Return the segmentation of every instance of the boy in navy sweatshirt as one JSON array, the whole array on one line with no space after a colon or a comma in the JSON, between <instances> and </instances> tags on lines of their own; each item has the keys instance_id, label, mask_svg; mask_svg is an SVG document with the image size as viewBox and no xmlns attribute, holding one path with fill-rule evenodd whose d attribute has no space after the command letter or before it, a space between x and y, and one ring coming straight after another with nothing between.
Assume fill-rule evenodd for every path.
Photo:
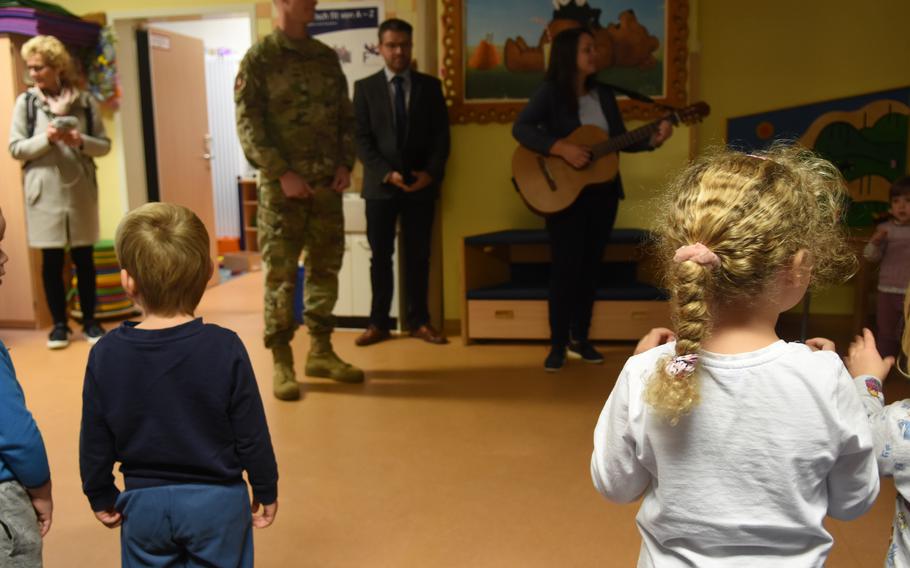
<instances>
[{"instance_id":1,"label":"boy in navy sweatshirt","mask_svg":"<svg viewBox=\"0 0 910 568\"><path fill-rule=\"evenodd\" d=\"M126 322L104 336L90 352L84 384L80 460L83 489L97 518L110 529L121 525L122 566L253 566L252 526L263 529L273 522L277 509L277 467L260 395L246 350L236 333L193 317L213 270L209 254L209 238L203 223L188 209L173 204L149 203L130 212L117 227L115 245L124 289L146 313L142 323ZM126 484L123 494L116 488L111 470L118 461ZM242 475L245 470L252 489L252 507Z\"/></svg>"},{"instance_id":2,"label":"boy in navy sweatshirt","mask_svg":"<svg viewBox=\"0 0 910 568\"><path fill-rule=\"evenodd\" d=\"M12 568L38 568L42 566L42 539L50 529L53 509L50 474L45 447L40 433L32 416L26 407L22 388L18 381L10 356L5 346L0 342L0 529L0 566ZM5 265L8 259L4 251L0 248L0 278L5 274ZM0 242L5 235L6 223L0 211Z\"/></svg>"}]
</instances>

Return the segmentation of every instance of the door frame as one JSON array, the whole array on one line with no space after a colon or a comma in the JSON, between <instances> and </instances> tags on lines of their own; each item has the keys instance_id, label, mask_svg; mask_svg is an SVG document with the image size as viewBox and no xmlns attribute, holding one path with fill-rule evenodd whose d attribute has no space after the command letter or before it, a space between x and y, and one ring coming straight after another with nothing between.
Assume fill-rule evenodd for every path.
<instances>
[{"instance_id":1,"label":"door frame","mask_svg":"<svg viewBox=\"0 0 910 568\"><path fill-rule=\"evenodd\" d=\"M243 3L193 7L116 11L108 12L108 23L114 29L119 41L117 47L118 72L121 89L120 108L113 116L120 185L120 196L124 214L148 201L140 84L135 28L151 19L174 18L201 19L205 17L239 15L249 18L251 44L257 40L257 3Z\"/></svg>"}]
</instances>

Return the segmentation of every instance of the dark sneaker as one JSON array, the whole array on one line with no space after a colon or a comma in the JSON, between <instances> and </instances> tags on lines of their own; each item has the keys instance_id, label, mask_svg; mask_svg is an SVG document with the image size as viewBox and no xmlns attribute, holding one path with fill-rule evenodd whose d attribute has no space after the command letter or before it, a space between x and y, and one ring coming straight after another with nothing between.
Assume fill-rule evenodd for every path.
<instances>
[{"instance_id":1,"label":"dark sneaker","mask_svg":"<svg viewBox=\"0 0 910 568\"><path fill-rule=\"evenodd\" d=\"M546 372L557 372L565 365L566 352L565 348L552 347L545 361L544 366Z\"/></svg>"},{"instance_id":2,"label":"dark sneaker","mask_svg":"<svg viewBox=\"0 0 910 568\"><path fill-rule=\"evenodd\" d=\"M105 335L105 331L96 321L92 320L87 323L84 327L83 333L85 338L90 345L94 345Z\"/></svg>"},{"instance_id":3,"label":"dark sneaker","mask_svg":"<svg viewBox=\"0 0 910 568\"><path fill-rule=\"evenodd\" d=\"M50 349L62 349L68 346L70 342L68 337L72 334L72 330L64 323L56 323L49 335L47 346Z\"/></svg>"},{"instance_id":4,"label":"dark sneaker","mask_svg":"<svg viewBox=\"0 0 910 568\"><path fill-rule=\"evenodd\" d=\"M596 350L590 342L586 341L573 341L568 344L567 353L568 357L574 359L580 359L587 363L596 364L600 364L604 362L604 358L601 353Z\"/></svg>"}]
</instances>

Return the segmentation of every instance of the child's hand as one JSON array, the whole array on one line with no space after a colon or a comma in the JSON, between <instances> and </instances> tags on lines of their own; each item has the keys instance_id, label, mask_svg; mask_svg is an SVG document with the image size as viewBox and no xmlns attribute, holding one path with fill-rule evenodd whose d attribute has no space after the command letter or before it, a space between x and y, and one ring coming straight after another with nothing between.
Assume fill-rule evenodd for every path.
<instances>
[{"instance_id":1,"label":"child's hand","mask_svg":"<svg viewBox=\"0 0 910 568\"><path fill-rule=\"evenodd\" d=\"M35 510L38 522L39 531L42 538L49 532L52 522L53 510L53 504L51 486L51 482L49 481L40 487L27 489L32 505Z\"/></svg>"},{"instance_id":2,"label":"child's hand","mask_svg":"<svg viewBox=\"0 0 910 568\"><path fill-rule=\"evenodd\" d=\"M805 344L813 351L835 351L835 344L832 340L825 338L817 337L806 340Z\"/></svg>"},{"instance_id":3,"label":"child's hand","mask_svg":"<svg viewBox=\"0 0 910 568\"><path fill-rule=\"evenodd\" d=\"M121 513L112 508L113 509L98 511L93 512L98 520L107 527L111 529L119 527L122 523L123 519Z\"/></svg>"},{"instance_id":4,"label":"child's hand","mask_svg":"<svg viewBox=\"0 0 910 568\"><path fill-rule=\"evenodd\" d=\"M877 245L887 236L888 232L884 225L879 225L870 239L870 243Z\"/></svg>"},{"instance_id":5,"label":"child's hand","mask_svg":"<svg viewBox=\"0 0 910 568\"><path fill-rule=\"evenodd\" d=\"M662 345L670 341L674 341L676 338L674 333L670 330L666 328L652 328L638 343L635 348L633 354L639 354L658 346Z\"/></svg>"},{"instance_id":6,"label":"child's hand","mask_svg":"<svg viewBox=\"0 0 910 568\"><path fill-rule=\"evenodd\" d=\"M252 521L254 527L256 528L263 529L268 527L273 523L277 513L278 505L277 500L271 504L261 505L254 497L251 504L251 509L253 514ZM260 508L260 505L262 508L262 515L256 515Z\"/></svg>"},{"instance_id":7,"label":"child's hand","mask_svg":"<svg viewBox=\"0 0 910 568\"><path fill-rule=\"evenodd\" d=\"M874 336L869 329L863 328L863 336L857 336L851 344L845 362L848 370L852 376L870 375L884 382L894 362L894 357L889 356L883 359L876 348Z\"/></svg>"}]
</instances>

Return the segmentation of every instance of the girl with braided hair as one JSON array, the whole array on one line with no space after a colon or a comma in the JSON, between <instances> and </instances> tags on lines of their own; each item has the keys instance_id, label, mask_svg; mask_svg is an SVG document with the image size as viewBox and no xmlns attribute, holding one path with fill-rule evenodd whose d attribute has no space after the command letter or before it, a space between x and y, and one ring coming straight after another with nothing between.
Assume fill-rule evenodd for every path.
<instances>
[{"instance_id":1,"label":"girl with braided hair","mask_svg":"<svg viewBox=\"0 0 910 568\"><path fill-rule=\"evenodd\" d=\"M671 184L658 207L657 250L672 299L675 339L667 330L650 333L625 365L604 408L595 431L591 471L596 488L611 501L628 502L644 496L637 519L643 541L638 566L698 566L702 568L735 566L823 566L832 545L832 537L823 526L825 516L851 520L868 510L878 493L879 483L870 429L847 371L828 340L810 340L807 345L782 341L774 332L779 314L798 304L809 286L843 281L852 274L857 263L846 244L841 220L846 194L843 179L835 166L798 147L776 146L764 153L748 155L723 149L692 164Z\"/></svg>"}]
</instances>

